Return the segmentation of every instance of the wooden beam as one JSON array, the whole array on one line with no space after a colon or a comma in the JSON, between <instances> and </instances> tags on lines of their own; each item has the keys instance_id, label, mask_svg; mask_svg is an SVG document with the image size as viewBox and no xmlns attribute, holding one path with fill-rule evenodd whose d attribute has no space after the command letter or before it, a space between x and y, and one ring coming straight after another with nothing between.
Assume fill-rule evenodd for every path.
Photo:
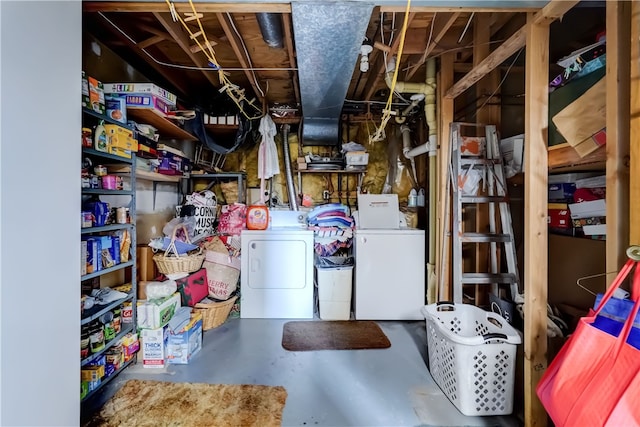
<instances>
[{"instance_id":1,"label":"wooden beam","mask_svg":"<svg viewBox=\"0 0 640 427\"><path fill-rule=\"evenodd\" d=\"M291 13L291 3L207 3L194 2L197 13L219 13L223 12L236 13L258 13L262 12L271 13ZM139 1L113 1L82 1L82 8L84 12L169 12L169 8L166 1L155 1L151 2ZM175 2L175 8L178 13L192 12L191 5L187 2Z\"/></svg>"},{"instance_id":2,"label":"wooden beam","mask_svg":"<svg viewBox=\"0 0 640 427\"><path fill-rule=\"evenodd\" d=\"M386 69L386 65L384 61L383 55L377 55L378 59L376 62L378 68L374 70L370 70L370 75L364 87L368 88L363 100L369 101L375 92L378 85L381 79L384 79ZM398 49L401 38L399 32L398 33L391 45L388 56L393 56ZM415 13L409 13L407 20L407 29L410 26L412 21L416 15ZM400 67L400 61L397 61L395 66Z\"/></svg>"},{"instance_id":3,"label":"wooden beam","mask_svg":"<svg viewBox=\"0 0 640 427\"><path fill-rule=\"evenodd\" d=\"M492 37L499 31L516 16L516 12L504 12L500 13L494 13L492 16L492 20L491 29L490 33ZM466 62L470 58L472 54L472 50L468 50L466 51L462 51L459 56L459 62Z\"/></svg>"},{"instance_id":4,"label":"wooden beam","mask_svg":"<svg viewBox=\"0 0 640 427\"><path fill-rule=\"evenodd\" d=\"M411 12L420 13L449 12L503 12L507 11L514 12L531 12L540 10L536 7L483 7L479 6L471 7L461 7L451 6L447 7L431 6L415 6L411 5ZM405 6L400 6L384 5L380 7L380 12L384 12L397 13L405 11Z\"/></svg>"},{"instance_id":5,"label":"wooden beam","mask_svg":"<svg viewBox=\"0 0 640 427\"><path fill-rule=\"evenodd\" d=\"M290 14L284 14L283 17L284 43L288 54L290 67L293 69L292 74L292 82L296 101L300 106L301 102L299 84L299 80L297 70L297 63L293 43L293 36L291 16Z\"/></svg>"},{"instance_id":6,"label":"wooden beam","mask_svg":"<svg viewBox=\"0 0 640 427\"><path fill-rule=\"evenodd\" d=\"M154 16L171 36L182 50L186 53L191 60L197 67L206 68L210 68L207 59L201 55L197 55L190 50L191 42L182 25L178 22L174 22L169 13L163 13L153 12ZM216 88L220 87L220 83L217 78L217 73L211 69L213 71L207 71L203 70L202 73L209 82Z\"/></svg>"},{"instance_id":7,"label":"wooden beam","mask_svg":"<svg viewBox=\"0 0 640 427\"><path fill-rule=\"evenodd\" d=\"M158 35L155 35L151 37L136 44L142 49L146 49L146 48L168 39L167 37Z\"/></svg>"},{"instance_id":8,"label":"wooden beam","mask_svg":"<svg viewBox=\"0 0 640 427\"><path fill-rule=\"evenodd\" d=\"M544 25L548 25L557 19L561 19L567 11L568 11L580 1L578 0L552 0L545 6L544 6L540 12L536 13L533 22L535 24Z\"/></svg>"},{"instance_id":9,"label":"wooden beam","mask_svg":"<svg viewBox=\"0 0 640 427\"><path fill-rule=\"evenodd\" d=\"M475 67L466 75L445 92L445 98L455 98L461 94L487 74L497 67L505 60L512 55L519 49L523 47L525 43L526 33L526 27L522 27L517 31L508 39Z\"/></svg>"},{"instance_id":10,"label":"wooden beam","mask_svg":"<svg viewBox=\"0 0 640 427\"><path fill-rule=\"evenodd\" d=\"M189 46L189 51L195 54L205 49L216 46L218 43L213 40L209 40L206 42Z\"/></svg>"},{"instance_id":11,"label":"wooden beam","mask_svg":"<svg viewBox=\"0 0 640 427\"><path fill-rule=\"evenodd\" d=\"M549 26L534 24L535 14L529 13L527 17L526 47L525 112L525 202L524 251L525 255L524 276L525 295L524 310L524 410L525 426L546 426L547 415L536 395L535 389L547 365L547 324L548 260L547 200L548 184L547 135L548 129L548 85L549 41Z\"/></svg>"},{"instance_id":12,"label":"wooden beam","mask_svg":"<svg viewBox=\"0 0 640 427\"><path fill-rule=\"evenodd\" d=\"M457 12L455 13L447 13L439 14L435 13L431 22L431 27L428 31L427 38L428 45L424 51L423 55L407 74L404 80L409 80L426 60L429 55L446 34L450 28L461 14ZM429 43L429 34L431 34L431 40ZM437 20L437 26L435 25Z\"/></svg>"},{"instance_id":13,"label":"wooden beam","mask_svg":"<svg viewBox=\"0 0 640 427\"><path fill-rule=\"evenodd\" d=\"M630 209L629 224L630 222L629 244L634 245L640 244L640 182L637 178L640 171L640 54L640 41L638 37L640 33L640 2L632 2L631 17L631 35L630 50L631 54L630 91L630 176L635 178L630 180Z\"/></svg>"},{"instance_id":14,"label":"wooden beam","mask_svg":"<svg viewBox=\"0 0 640 427\"><path fill-rule=\"evenodd\" d=\"M255 81L250 69L251 67L244 55L241 43L237 38L235 33L232 28L231 17L226 13L216 13L219 22L225 33L236 56L242 67L247 78L253 89L255 96L259 100L259 104L263 104L265 100ZM251 99L248 95L247 98Z\"/></svg>"},{"instance_id":15,"label":"wooden beam","mask_svg":"<svg viewBox=\"0 0 640 427\"><path fill-rule=\"evenodd\" d=\"M629 241L629 168L626 164L630 151L629 143L630 103L630 69L631 37L631 2L606 2L607 54L606 73L606 131L607 135L606 150L606 236L606 272L618 271L626 259L626 251ZM610 274L607 278L607 285L615 278L615 274Z\"/></svg>"},{"instance_id":16,"label":"wooden beam","mask_svg":"<svg viewBox=\"0 0 640 427\"><path fill-rule=\"evenodd\" d=\"M526 27L522 27L517 31L499 47L494 50L489 56L449 89L444 96L449 97L456 97L458 96L488 73L494 69L519 49L525 45L525 39ZM556 19L560 18L580 0L553 0L535 14L532 23L539 25L548 25Z\"/></svg>"},{"instance_id":17,"label":"wooden beam","mask_svg":"<svg viewBox=\"0 0 640 427\"><path fill-rule=\"evenodd\" d=\"M146 63L162 76L178 90L181 94L186 95L190 92L183 79L169 71L164 67L160 65L150 58L136 42L126 37L112 25L108 24L106 26L111 33L119 40L123 42L123 44L129 47L136 52L137 55L144 59Z\"/></svg>"},{"instance_id":18,"label":"wooden beam","mask_svg":"<svg viewBox=\"0 0 640 427\"><path fill-rule=\"evenodd\" d=\"M436 274L438 286L438 300L452 301L451 281L451 192L447 190L449 175L450 149L450 126L454 119L454 100L441 97L445 89L454 82L454 67L455 52L443 53L440 59L440 80L437 86L439 95L437 104L439 117L438 134L439 147L437 156L438 162L437 186L438 190L438 210L436 260Z\"/></svg>"}]
</instances>

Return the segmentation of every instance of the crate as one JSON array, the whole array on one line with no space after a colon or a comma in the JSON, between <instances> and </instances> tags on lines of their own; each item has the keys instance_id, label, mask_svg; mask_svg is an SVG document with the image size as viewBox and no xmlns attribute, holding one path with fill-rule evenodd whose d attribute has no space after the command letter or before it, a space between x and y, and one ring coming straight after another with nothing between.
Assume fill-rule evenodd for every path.
<instances>
[{"instance_id":1,"label":"crate","mask_svg":"<svg viewBox=\"0 0 640 427\"><path fill-rule=\"evenodd\" d=\"M430 372L434 380L453 404L466 416L504 415L513 412L513 402L516 356L517 344L521 343L521 336L505 319L494 313L485 311L475 306L466 304L440 303L423 306L422 312L426 320L427 340Z\"/></svg>"}]
</instances>

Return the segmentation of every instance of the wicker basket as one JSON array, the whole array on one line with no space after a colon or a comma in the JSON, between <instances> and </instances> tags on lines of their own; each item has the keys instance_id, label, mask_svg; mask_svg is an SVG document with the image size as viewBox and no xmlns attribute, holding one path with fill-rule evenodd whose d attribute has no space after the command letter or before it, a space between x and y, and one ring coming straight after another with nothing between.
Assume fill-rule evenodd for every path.
<instances>
[{"instance_id":1,"label":"wicker basket","mask_svg":"<svg viewBox=\"0 0 640 427\"><path fill-rule=\"evenodd\" d=\"M171 242L164 253L154 255L153 259L156 264L158 271L163 274L186 273L191 273L201 269L205 256L200 248L196 254L179 255L175 244L176 234L179 229L183 229L187 237L187 241L189 244L188 233L184 225L180 225L173 229L171 240Z\"/></svg>"},{"instance_id":2,"label":"wicker basket","mask_svg":"<svg viewBox=\"0 0 640 427\"><path fill-rule=\"evenodd\" d=\"M215 328L223 324L226 320L238 296L233 296L228 300L220 302L204 303L197 303L194 307L194 311L202 312L203 320L203 330L207 330Z\"/></svg>"}]
</instances>

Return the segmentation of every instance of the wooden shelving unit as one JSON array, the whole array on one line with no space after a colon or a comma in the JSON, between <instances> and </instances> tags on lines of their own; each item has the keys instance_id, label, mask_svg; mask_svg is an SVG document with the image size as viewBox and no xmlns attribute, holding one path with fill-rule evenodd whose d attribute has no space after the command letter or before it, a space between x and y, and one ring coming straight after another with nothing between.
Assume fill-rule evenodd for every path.
<instances>
[{"instance_id":1,"label":"wooden shelving unit","mask_svg":"<svg viewBox=\"0 0 640 427\"><path fill-rule=\"evenodd\" d=\"M197 140L196 137L178 126L169 119L168 119L161 113L155 110L148 108L142 108L128 107L127 112L128 116L136 121L148 124L158 129L161 138L166 139L175 139L191 141Z\"/></svg>"}]
</instances>

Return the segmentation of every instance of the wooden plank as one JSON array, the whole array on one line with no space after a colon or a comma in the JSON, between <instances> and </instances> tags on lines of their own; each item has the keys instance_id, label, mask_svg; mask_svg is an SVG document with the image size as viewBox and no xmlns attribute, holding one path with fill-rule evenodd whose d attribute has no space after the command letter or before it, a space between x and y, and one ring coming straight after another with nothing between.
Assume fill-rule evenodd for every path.
<instances>
[{"instance_id":1,"label":"wooden plank","mask_svg":"<svg viewBox=\"0 0 640 427\"><path fill-rule=\"evenodd\" d=\"M167 37L158 35L156 35L149 38L138 43L137 44L140 49L145 49L151 46L168 39Z\"/></svg>"},{"instance_id":2,"label":"wooden plank","mask_svg":"<svg viewBox=\"0 0 640 427\"><path fill-rule=\"evenodd\" d=\"M451 227L450 192L445 191L449 177L450 141L450 125L454 119L454 100L443 98L441 93L454 82L454 68L455 52L449 52L442 55L440 59L440 80L437 86L439 103L438 102L439 116L438 135L439 147L437 156L438 160L437 186L438 190L438 212L436 256L436 267L435 271L438 285L438 300L452 300L451 281L451 237L450 233Z\"/></svg>"},{"instance_id":3,"label":"wooden plank","mask_svg":"<svg viewBox=\"0 0 640 427\"><path fill-rule=\"evenodd\" d=\"M417 6L411 5L411 12L422 13L445 12L503 12L507 11L512 12L527 12L538 11L539 7L481 7L483 6L467 7L451 6L447 7L435 6ZM380 12L386 12L395 13L404 12L406 6L382 5L380 8Z\"/></svg>"},{"instance_id":4,"label":"wooden plank","mask_svg":"<svg viewBox=\"0 0 640 427\"><path fill-rule=\"evenodd\" d=\"M626 66L630 63L631 23L631 6L629 2L606 2L607 47L606 80L606 130L607 134L606 153L606 235L606 272L618 271L626 259L626 250L629 240L629 170L626 164L626 159L629 155L629 145L630 67ZM615 277L615 273L607 276L608 285Z\"/></svg>"},{"instance_id":5,"label":"wooden plank","mask_svg":"<svg viewBox=\"0 0 640 427\"><path fill-rule=\"evenodd\" d=\"M136 121L136 122L149 124L157 129L161 139L176 139L190 141L196 141L197 138L178 126L169 119L166 118L163 114L152 108L137 108L128 107L127 112L128 116Z\"/></svg>"},{"instance_id":6,"label":"wooden plank","mask_svg":"<svg viewBox=\"0 0 640 427\"><path fill-rule=\"evenodd\" d=\"M582 167L582 170L588 169L595 170L605 165L606 155L606 151L604 147L600 148L584 157L580 157L576 150L567 143L563 143L548 148L548 165L550 170L555 173L558 172L558 168L574 167L572 168Z\"/></svg>"},{"instance_id":7,"label":"wooden plank","mask_svg":"<svg viewBox=\"0 0 640 427\"><path fill-rule=\"evenodd\" d=\"M449 97L457 97L481 78L498 66L506 59L514 53L525 44L525 38L526 28L523 27L518 30L481 63L449 89L444 96ZM560 18L580 0L553 0L533 16L536 24L541 24L548 25L556 19Z\"/></svg>"},{"instance_id":8,"label":"wooden plank","mask_svg":"<svg viewBox=\"0 0 640 427\"><path fill-rule=\"evenodd\" d=\"M246 76L254 91L255 96L259 100L259 104L264 104L265 99L257 85L252 74L250 65L246 58L245 58L241 44L232 28L232 25L230 21L232 19L227 13L215 13L218 19L220 24L223 29L226 36L229 40L231 46L235 54L243 69Z\"/></svg>"},{"instance_id":9,"label":"wooden plank","mask_svg":"<svg viewBox=\"0 0 640 427\"><path fill-rule=\"evenodd\" d=\"M490 101L487 97L497 88L498 84L493 77L497 71L493 70L477 82L475 86L476 98L476 105L475 122L485 124L495 124L499 130L500 107L496 106L483 105L485 101ZM473 59L474 67L480 63L490 54L490 26L491 16L487 13L475 13L473 27ZM489 244L475 244L475 272L489 272ZM490 229L488 204L483 205L476 205L475 216L475 232L485 233ZM474 304L478 306L488 306L487 286L483 285L475 285L475 295Z\"/></svg>"},{"instance_id":10,"label":"wooden plank","mask_svg":"<svg viewBox=\"0 0 640 427\"><path fill-rule=\"evenodd\" d=\"M415 73L421 65L425 62L429 55L445 35L456 20L462 13L457 12L455 13L434 13L431 23L431 27L433 27L433 32L430 27L427 33L427 39L428 45L424 50L422 57L414 64L412 69L406 75L405 80L409 80ZM431 34L431 41L429 42L429 34Z\"/></svg>"},{"instance_id":11,"label":"wooden plank","mask_svg":"<svg viewBox=\"0 0 640 427\"><path fill-rule=\"evenodd\" d=\"M568 11L580 1L578 0L551 0L547 5L543 7L541 11L537 13L534 18L534 24L543 25L548 25L557 19L561 19L567 11Z\"/></svg>"},{"instance_id":12,"label":"wooden plank","mask_svg":"<svg viewBox=\"0 0 640 427\"><path fill-rule=\"evenodd\" d=\"M629 220L630 224L629 241L630 245L636 245L640 244L640 181L636 178L640 170L640 54L640 41L638 37L640 33L640 2L632 2L631 17L631 28L630 32L632 36L630 44L631 60L630 83L630 154L630 176L635 178L630 180L630 213Z\"/></svg>"},{"instance_id":13,"label":"wooden plank","mask_svg":"<svg viewBox=\"0 0 640 427\"><path fill-rule=\"evenodd\" d=\"M491 34L491 38L516 16L516 12L504 12L504 10L499 13L495 13L492 15ZM470 58L473 53L472 50L467 49L459 53L458 62L466 62Z\"/></svg>"},{"instance_id":14,"label":"wooden plank","mask_svg":"<svg viewBox=\"0 0 640 427\"><path fill-rule=\"evenodd\" d=\"M363 100L369 101L377 89L378 84L382 78L384 80L386 65L382 56L383 55L378 55L377 67L372 67L373 69L369 74L365 87L368 88ZM391 45L390 48L389 56L394 56L399 46L399 43L401 39L399 31ZM407 29L410 26L412 21L416 15L415 13L409 13L407 20ZM396 61L396 66L400 68L400 61ZM402 24L401 26L398 28L402 28Z\"/></svg>"},{"instance_id":15,"label":"wooden plank","mask_svg":"<svg viewBox=\"0 0 640 427\"><path fill-rule=\"evenodd\" d=\"M535 14L529 13L527 17L526 47L525 112L525 195L524 199L525 211L524 245L525 255L524 276L525 292L524 315L524 380L525 426L545 426L547 422L547 415L534 390L547 366L547 331L548 255L547 206L548 176L547 154L548 104L549 25L534 25Z\"/></svg>"},{"instance_id":16,"label":"wooden plank","mask_svg":"<svg viewBox=\"0 0 640 427\"><path fill-rule=\"evenodd\" d=\"M525 26L516 31L513 35L497 48L471 71L446 91L445 98L454 98L458 96L498 66L505 60L513 54L525 44L526 30Z\"/></svg>"},{"instance_id":17,"label":"wooden plank","mask_svg":"<svg viewBox=\"0 0 640 427\"><path fill-rule=\"evenodd\" d=\"M178 22L174 22L169 13L162 13L154 12L153 15L171 36L182 50L184 51L195 65L202 68L210 68L208 65L208 61L205 56L196 54L190 50L191 44L190 37L186 34L182 24ZM202 73L209 82L216 88L220 87L216 72L203 70Z\"/></svg>"},{"instance_id":18,"label":"wooden plank","mask_svg":"<svg viewBox=\"0 0 640 427\"><path fill-rule=\"evenodd\" d=\"M275 13L291 13L291 7L290 3L206 3L194 2L196 11L200 13L216 13L220 12L239 13L258 13L262 12ZM82 8L84 12L169 12L169 8L166 1L159 1L149 2L143 1L139 2L119 1L112 2L108 1L82 1ZM176 11L180 13L187 12L192 12L191 5L187 2L174 2Z\"/></svg>"},{"instance_id":19,"label":"wooden plank","mask_svg":"<svg viewBox=\"0 0 640 427\"><path fill-rule=\"evenodd\" d=\"M297 66L295 53L293 43L293 36L291 15L289 14L283 16L284 43L288 54L289 62L290 66L293 70L291 74L292 74L292 83L297 104L300 105L301 101L299 85L299 80L297 70Z\"/></svg>"}]
</instances>

